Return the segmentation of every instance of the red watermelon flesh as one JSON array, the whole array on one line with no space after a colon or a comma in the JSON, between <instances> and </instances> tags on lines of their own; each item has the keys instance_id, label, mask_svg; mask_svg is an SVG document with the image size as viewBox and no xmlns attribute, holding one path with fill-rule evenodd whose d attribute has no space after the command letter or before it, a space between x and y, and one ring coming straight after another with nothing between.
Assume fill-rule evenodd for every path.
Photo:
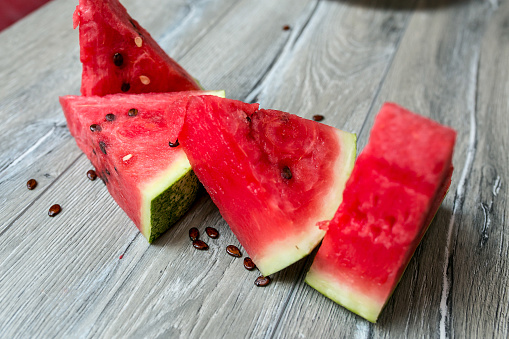
<instances>
[{"instance_id":1,"label":"red watermelon flesh","mask_svg":"<svg viewBox=\"0 0 509 339\"><path fill-rule=\"evenodd\" d=\"M190 97L184 125L179 139L195 172L237 238L262 273L268 275L286 267L310 253L323 237L324 232L316 225L317 221L332 218L341 201L343 188L352 168L355 156L355 135L341 131L329 126L279 111L258 109L258 104L248 104L239 101L208 97Z\"/></svg>"},{"instance_id":2,"label":"red watermelon flesh","mask_svg":"<svg viewBox=\"0 0 509 339\"><path fill-rule=\"evenodd\" d=\"M181 147L170 147L168 142L175 142L183 122L186 107L181 105L191 95L215 94L224 95L220 92L209 92L195 91L193 92L134 94L118 94L101 97L95 96L63 96L60 100L70 131L80 148L87 156L94 166L98 175L103 179L111 195L141 231L148 241L152 242L184 214L194 200L198 187L198 182Z\"/></svg>"},{"instance_id":3,"label":"red watermelon flesh","mask_svg":"<svg viewBox=\"0 0 509 339\"><path fill-rule=\"evenodd\" d=\"M377 117L367 146L358 159L344 192L343 201L334 218L330 223L325 237L306 278L306 282L328 297L370 321L375 322L400 279L410 259L437 211L451 183L453 149L456 135L455 131L389 102L383 106Z\"/></svg>"},{"instance_id":4,"label":"red watermelon flesh","mask_svg":"<svg viewBox=\"0 0 509 339\"><path fill-rule=\"evenodd\" d=\"M180 65L168 56L154 40L147 31L140 26L137 21L133 20L118 0L80 0L73 17L75 29L79 24L80 48L80 58L83 65L81 93L86 96L95 95L102 96L121 92L132 93L165 92L197 90L201 87Z\"/></svg>"}]
</instances>

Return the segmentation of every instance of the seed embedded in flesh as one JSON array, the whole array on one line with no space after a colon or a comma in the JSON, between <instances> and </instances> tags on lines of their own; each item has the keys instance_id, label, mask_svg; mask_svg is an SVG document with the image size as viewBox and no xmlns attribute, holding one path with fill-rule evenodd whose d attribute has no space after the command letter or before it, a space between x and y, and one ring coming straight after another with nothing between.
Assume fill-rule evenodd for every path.
<instances>
[{"instance_id":1,"label":"seed embedded in flesh","mask_svg":"<svg viewBox=\"0 0 509 339\"><path fill-rule=\"evenodd\" d=\"M90 124L90 130L93 132L101 132L102 128L101 129L100 125L96 124L92 124L91 126Z\"/></svg>"},{"instance_id":2,"label":"seed embedded in flesh","mask_svg":"<svg viewBox=\"0 0 509 339\"><path fill-rule=\"evenodd\" d=\"M147 85L151 84L150 83L150 78L146 76L142 75L139 78L142 84Z\"/></svg>"},{"instance_id":3,"label":"seed embedded in flesh","mask_svg":"<svg viewBox=\"0 0 509 339\"><path fill-rule=\"evenodd\" d=\"M55 204L51 206L48 212L48 214L50 217L54 217L55 216L61 212L61 206L59 204Z\"/></svg>"},{"instance_id":4,"label":"seed embedded in flesh","mask_svg":"<svg viewBox=\"0 0 509 339\"><path fill-rule=\"evenodd\" d=\"M143 41L141 37L136 37L134 40L137 47L142 47Z\"/></svg>"},{"instance_id":5,"label":"seed embedded in flesh","mask_svg":"<svg viewBox=\"0 0 509 339\"><path fill-rule=\"evenodd\" d=\"M105 155L107 154L106 150L106 146L105 142L101 141L100 140L99 145L100 149L103 154Z\"/></svg>"},{"instance_id":6,"label":"seed embedded in flesh","mask_svg":"<svg viewBox=\"0 0 509 339\"><path fill-rule=\"evenodd\" d=\"M245 257L244 260L244 266L247 270L251 271L255 269L256 267L256 266L250 257Z\"/></svg>"},{"instance_id":7,"label":"seed embedded in flesh","mask_svg":"<svg viewBox=\"0 0 509 339\"><path fill-rule=\"evenodd\" d=\"M125 156L121 159L124 161L127 161L132 158L132 154L129 154Z\"/></svg>"},{"instance_id":8,"label":"seed embedded in flesh","mask_svg":"<svg viewBox=\"0 0 509 339\"><path fill-rule=\"evenodd\" d=\"M118 67L122 66L123 64L123 58L122 54L118 53L115 53L113 57L114 64Z\"/></svg>"},{"instance_id":9,"label":"seed embedded in flesh","mask_svg":"<svg viewBox=\"0 0 509 339\"><path fill-rule=\"evenodd\" d=\"M96 172L93 170L89 170L88 172L87 170L87 175L88 179L92 181L96 180L97 176Z\"/></svg>"},{"instance_id":10,"label":"seed embedded in flesh","mask_svg":"<svg viewBox=\"0 0 509 339\"><path fill-rule=\"evenodd\" d=\"M271 280L270 277L266 277L262 275L263 276L259 276L255 281L254 284L259 287L264 287L270 284Z\"/></svg>"},{"instance_id":11,"label":"seed embedded in flesh","mask_svg":"<svg viewBox=\"0 0 509 339\"><path fill-rule=\"evenodd\" d=\"M219 237L219 233L218 230L212 227L206 227L206 229L205 229L208 236L213 239L217 239Z\"/></svg>"},{"instance_id":12,"label":"seed embedded in flesh","mask_svg":"<svg viewBox=\"0 0 509 339\"><path fill-rule=\"evenodd\" d=\"M169 146L173 148L174 147L178 147L180 145L178 139L178 137L174 143L173 144L170 140L169 145Z\"/></svg>"},{"instance_id":13,"label":"seed embedded in flesh","mask_svg":"<svg viewBox=\"0 0 509 339\"><path fill-rule=\"evenodd\" d=\"M291 27L288 25L284 25L283 28L284 31L286 31L290 30Z\"/></svg>"},{"instance_id":14,"label":"seed embedded in flesh","mask_svg":"<svg viewBox=\"0 0 509 339\"><path fill-rule=\"evenodd\" d=\"M105 118L107 121L111 122L115 120L115 115L111 113L110 113L106 115Z\"/></svg>"},{"instance_id":15,"label":"seed embedded in flesh","mask_svg":"<svg viewBox=\"0 0 509 339\"><path fill-rule=\"evenodd\" d=\"M123 83L121 86L121 91L124 92L125 92L129 91L130 87L130 84L128 83Z\"/></svg>"},{"instance_id":16,"label":"seed embedded in flesh","mask_svg":"<svg viewBox=\"0 0 509 339\"><path fill-rule=\"evenodd\" d=\"M189 236L192 241L194 241L198 240L199 236L199 230L195 227L194 227L189 230Z\"/></svg>"},{"instance_id":17,"label":"seed embedded in flesh","mask_svg":"<svg viewBox=\"0 0 509 339\"><path fill-rule=\"evenodd\" d=\"M31 190L35 189L38 183L37 182L35 179L29 179L26 184L28 189Z\"/></svg>"},{"instance_id":18,"label":"seed embedded in flesh","mask_svg":"<svg viewBox=\"0 0 509 339\"><path fill-rule=\"evenodd\" d=\"M199 250L208 250L208 248L209 248L207 244L201 240L194 240L193 243L193 247Z\"/></svg>"},{"instance_id":19,"label":"seed embedded in flesh","mask_svg":"<svg viewBox=\"0 0 509 339\"><path fill-rule=\"evenodd\" d=\"M246 120L249 122L251 122L251 118L248 116L247 115Z\"/></svg>"},{"instance_id":20,"label":"seed embedded in flesh","mask_svg":"<svg viewBox=\"0 0 509 339\"><path fill-rule=\"evenodd\" d=\"M128 115L131 117L137 116L138 114L138 110L134 108L132 108L128 111Z\"/></svg>"},{"instance_id":21,"label":"seed embedded in flesh","mask_svg":"<svg viewBox=\"0 0 509 339\"><path fill-rule=\"evenodd\" d=\"M108 169L105 169L105 171L107 175L111 175Z\"/></svg>"},{"instance_id":22,"label":"seed embedded in flesh","mask_svg":"<svg viewBox=\"0 0 509 339\"><path fill-rule=\"evenodd\" d=\"M324 120L324 116L322 115L314 115L313 118L314 121L320 121Z\"/></svg>"},{"instance_id":23,"label":"seed embedded in flesh","mask_svg":"<svg viewBox=\"0 0 509 339\"><path fill-rule=\"evenodd\" d=\"M293 176L291 171L288 166L286 166L282 169L281 173L281 177L284 179L288 180L292 179Z\"/></svg>"},{"instance_id":24,"label":"seed embedded in flesh","mask_svg":"<svg viewBox=\"0 0 509 339\"><path fill-rule=\"evenodd\" d=\"M236 246L232 245L228 245L226 248L226 252L230 255L234 257L242 257L242 255L240 251Z\"/></svg>"}]
</instances>

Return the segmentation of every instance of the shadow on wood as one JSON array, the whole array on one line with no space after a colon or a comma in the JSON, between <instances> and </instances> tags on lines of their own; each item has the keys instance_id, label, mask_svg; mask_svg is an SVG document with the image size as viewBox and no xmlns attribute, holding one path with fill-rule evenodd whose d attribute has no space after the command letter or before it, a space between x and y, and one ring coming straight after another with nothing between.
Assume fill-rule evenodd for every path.
<instances>
[{"instance_id":1,"label":"shadow on wood","mask_svg":"<svg viewBox=\"0 0 509 339\"><path fill-rule=\"evenodd\" d=\"M452 6L469 1L467 0L423 0L419 1L415 0L411 1L401 0L378 0L380 1L372 0L324 0L329 2L333 1L338 2L348 3L354 6L365 7L371 7L376 9L397 10L410 10L415 9L419 10L434 9Z\"/></svg>"}]
</instances>

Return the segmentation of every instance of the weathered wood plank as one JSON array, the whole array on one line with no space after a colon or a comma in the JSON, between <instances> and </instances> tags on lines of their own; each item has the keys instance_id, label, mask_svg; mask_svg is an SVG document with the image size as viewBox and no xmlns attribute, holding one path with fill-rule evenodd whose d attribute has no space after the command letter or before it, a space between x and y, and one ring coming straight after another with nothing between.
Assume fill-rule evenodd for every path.
<instances>
[{"instance_id":1,"label":"weathered wood plank","mask_svg":"<svg viewBox=\"0 0 509 339\"><path fill-rule=\"evenodd\" d=\"M453 205L463 167L468 165L467 160L470 128L469 114L474 108L471 104L475 99L475 85L471 80L477 76L476 64L481 46L482 27L489 19L489 3L458 3L451 7L439 7L435 10L426 8L424 1L412 15L391 68L360 132L358 145L361 150L366 143L376 113L384 101L395 101L411 109L457 129L459 133L454 161L456 168L451 189L421 245L418 249L399 285L375 326L343 309L303 284L298 285L291 306L287 308L282 320L285 324L276 334L285 337L310 336L330 337L339 333L347 337L416 337L434 336L439 333L442 283L442 266ZM328 319L324 327L315 319ZM463 331L458 337L469 335ZM458 261L463 262L464 258L458 257ZM303 322L297 319L310 319Z\"/></svg>"},{"instance_id":2,"label":"weathered wood plank","mask_svg":"<svg viewBox=\"0 0 509 339\"><path fill-rule=\"evenodd\" d=\"M508 265L509 251L509 224L507 219L509 206L507 186L509 182L509 124L508 120L509 104L507 97L509 90L509 3L505 1L500 3L500 7L493 8L493 15L482 28L485 32L479 55L477 86L475 101L475 110L471 117L475 129L471 132L474 136L470 143L472 158L471 175L467 177L462 188L463 192L456 203L462 206L462 212L456 216L450 245L449 272L449 295L446 294L448 315L444 322L444 329L450 333L450 337L480 337L491 336L495 338L507 337L509 328L509 269Z\"/></svg>"}]
</instances>

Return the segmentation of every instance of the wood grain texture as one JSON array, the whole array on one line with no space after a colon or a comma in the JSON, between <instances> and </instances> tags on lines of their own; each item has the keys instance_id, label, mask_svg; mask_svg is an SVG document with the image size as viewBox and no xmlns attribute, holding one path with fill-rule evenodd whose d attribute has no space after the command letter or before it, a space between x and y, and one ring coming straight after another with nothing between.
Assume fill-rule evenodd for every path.
<instances>
[{"instance_id":1,"label":"wood grain texture","mask_svg":"<svg viewBox=\"0 0 509 339\"><path fill-rule=\"evenodd\" d=\"M257 338L486 337L507 337L509 332L507 199L509 130L507 121L509 82L509 7L507 1L446 1L352 0L324 1L296 0L272 1L194 0L122 1L129 11L166 50L209 89L225 89L229 98L261 102L262 106L285 110L307 117L322 113L327 124L359 134L359 150L366 145L375 114L383 102L390 99L458 130L453 186L377 325L370 324L327 299L302 282L312 258L306 259L273 276L273 283L266 288L256 288L253 283L259 273L244 270L241 260L226 255L226 245L240 245L204 191L191 211L150 247L98 180L91 183L84 174L92 167L70 136L56 97L79 92L80 74L77 32L72 30L71 15L77 2L56 0L0 34L0 119L0 242L0 337L200 338L249 337ZM197 226L211 249L202 253L191 247L187 230ZM64 211L54 219L47 216L48 206L60 202ZM222 235L214 241L204 233L206 226L216 227ZM24 183L33 176L40 182L35 191L27 191Z\"/></svg>"}]
</instances>

